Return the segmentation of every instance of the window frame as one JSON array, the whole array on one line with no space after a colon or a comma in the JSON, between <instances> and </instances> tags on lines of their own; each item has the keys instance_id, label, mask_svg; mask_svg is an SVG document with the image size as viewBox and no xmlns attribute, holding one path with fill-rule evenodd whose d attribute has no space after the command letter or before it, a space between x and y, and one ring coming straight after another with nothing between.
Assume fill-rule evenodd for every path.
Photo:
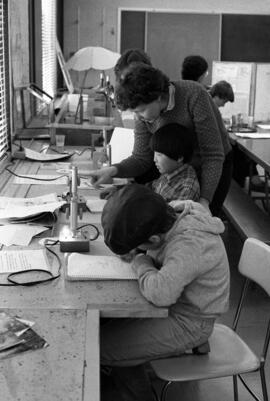
<instances>
[{"instance_id":1,"label":"window frame","mask_svg":"<svg viewBox=\"0 0 270 401\"><path fill-rule=\"evenodd\" d=\"M8 0L0 0L0 5L3 11L3 37L0 42L4 43L3 44L3 70L4 82L3 101L5 104L4 106L0 105L0 113L4 108L4 113L3 120L5 120L3 124L3 130L5 131L3 139L4 139L4 147L0 153L0 165L2 170L3 161L5 160L10 151L11 147L11 130L12 126L11 117L11 104L10 71L10 59L9 36L9 9ZM1 143L2 138L1 136L0 143Z\"/></svg>"}]
</instances>

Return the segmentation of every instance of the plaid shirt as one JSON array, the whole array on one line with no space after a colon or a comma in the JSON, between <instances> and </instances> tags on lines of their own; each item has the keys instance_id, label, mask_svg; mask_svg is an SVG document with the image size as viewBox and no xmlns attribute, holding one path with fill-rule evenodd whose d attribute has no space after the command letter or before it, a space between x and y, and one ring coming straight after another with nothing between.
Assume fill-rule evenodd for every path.
<instances>
[{"instance_id":1,"label":"plaid shirt","mask_svg":"<svg viewBox=\"0 0 270 401\"><path fill-rule=\"evenodd\" d=\"M182 164L170 174L165 173L151 183L152 188L155 192L159 194L168 202L175 200L188 200L199 201L200 195L200 188L196 173L194 169L191 165L187 164Z\"/></svg>"}]
</instances>

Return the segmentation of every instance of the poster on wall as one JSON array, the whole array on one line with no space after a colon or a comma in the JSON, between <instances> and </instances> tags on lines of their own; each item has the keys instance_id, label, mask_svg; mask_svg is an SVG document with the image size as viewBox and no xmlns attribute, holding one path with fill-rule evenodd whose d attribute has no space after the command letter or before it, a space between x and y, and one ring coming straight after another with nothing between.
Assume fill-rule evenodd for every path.
<instances>
[{"instance_id":1,"label":"poster on wall","mask_svg":"<svg viewBox=\"0 0 270 401\"><path fill-rule=\"evenodd\" d=\"M231 84L234 92L235 98L233 103L229 102L222 108L220 110L222 114L223 118L231 118L232 115L242 114L244 122L249 115L253 115L254 101L254 93L255 71L255 63L237 62L224 62L214 61L212 71L212 85L219 81L224 80Z\"/></svg>"},{"instance_id":2,"label":"poster on wall","mask_svg":"<svg viewBox=\"0 0 270 401\"><path fill-rule=\"evenodd\" d=\"M254 120L258 122L270 122L270 63L257 63L256 68L256 79L255 90L254 113Z\"/></svg>"}]
</instances>

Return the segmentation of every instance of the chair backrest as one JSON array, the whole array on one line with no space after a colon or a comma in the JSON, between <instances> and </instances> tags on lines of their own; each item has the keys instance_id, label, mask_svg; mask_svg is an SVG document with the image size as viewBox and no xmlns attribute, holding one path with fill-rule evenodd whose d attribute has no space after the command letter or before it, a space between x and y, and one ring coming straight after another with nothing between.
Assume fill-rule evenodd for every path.
<instances>
[{"instance_id":1,"label":"chair backrest","mask_svg":"<svg viewBox=\"0 0 270 401\"><path fill-rule=\"evenodd\" d=\"M266 291L270 297L270 246L266 244L259 240L252 238L248 238L245 242L243 248L238 267L240 273L258 284Z\"/></svg>"}]
</instances>

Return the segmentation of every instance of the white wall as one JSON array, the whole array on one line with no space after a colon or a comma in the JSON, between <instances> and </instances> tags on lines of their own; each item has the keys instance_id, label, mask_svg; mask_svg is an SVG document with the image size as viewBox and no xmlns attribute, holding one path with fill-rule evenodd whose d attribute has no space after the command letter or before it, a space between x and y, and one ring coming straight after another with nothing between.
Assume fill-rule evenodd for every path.
<instances>
[{"instance_id":1,"label":"white wall","mask_svg":"<svg viewBox=\"0 0 270 401\"><path fill-rule=\"evenodd\" d=\"M9 5L9 16L10 38L10 44L12 59L11 68L12 70L14 86L22 85L29 82L29 34L28 11L28 0L20 0L19 2L15 0L10 0Z\"/></svg>"},{"instance_id":2,"label":"white wall","mask_svg":"<svg viewBox=\"0 0 270 401\"><path fill-rule=\"evenodd\" d=\"M169 0L166 1L162 0L64 0L65 26L64 34L65 42L65 52L67 56L72 52L84 46L95 45L103 46L115 51L117 50L118 18L118 9L122 8L153 11L157 10L185 12L210 13L229 13L252 14L270 14L270 0Z\"/></svg>"},{"instance_id":3,"label":"white wall","mask_svg":"<svg viewBox=\"0 0 270 401\"><path fill-rule=\"evenodd\" d=\"M11 56L10 61L11 83L15 88L29 83L29 35L28 0L22 0L18 1L14 0L9 0L9 32L10 54ZM14 112L13 116L14 128L22 125L21 104L18 92L16 97L12 101L14 106ZM26 112L26 120L29 116L29 108L26 104L25 114Z\"/></svg>"},{"instance_id":4,"label":"white wall","mask_svg":"<svg viewBox=\"0 0 270 401\"><path fill-rule=\"evenodd\" d=\"M167 0L166 2L163 0L64 0L64 56L67 59L77 50L83 47L90 46L102 46L115 51L119 51L119 9L130 9L154 11L165 11L207 13L266 14L270 14L270 0ZM72 73L73 80L80 80L80 76L76 73ZM96 74L92 74L92 79L98 79Z\"/></svg>"}]
</instances>

